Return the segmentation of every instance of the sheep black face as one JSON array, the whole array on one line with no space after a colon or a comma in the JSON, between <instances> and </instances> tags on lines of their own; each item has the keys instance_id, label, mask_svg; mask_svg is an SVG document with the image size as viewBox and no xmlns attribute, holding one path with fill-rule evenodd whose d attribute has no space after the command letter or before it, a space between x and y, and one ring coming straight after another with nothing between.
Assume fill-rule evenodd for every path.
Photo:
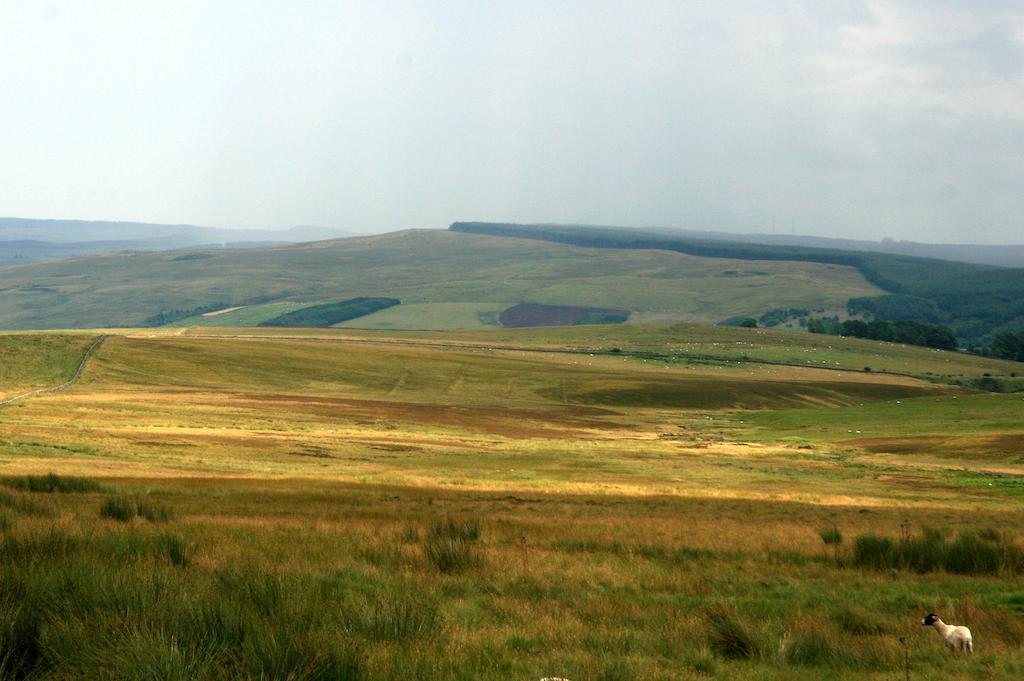
<instances>
[{"instance_id":1,"label":"sheep black face","mask_svg":"<svg viewBox=\"0 0 1024 681\"><path fill-rule=\"evenodd\" d=\"M934 624L938 620L938 616L934 613L930 613L921 621L922 625L926 626L930 626Z\"/></svg>"}]
</instances>

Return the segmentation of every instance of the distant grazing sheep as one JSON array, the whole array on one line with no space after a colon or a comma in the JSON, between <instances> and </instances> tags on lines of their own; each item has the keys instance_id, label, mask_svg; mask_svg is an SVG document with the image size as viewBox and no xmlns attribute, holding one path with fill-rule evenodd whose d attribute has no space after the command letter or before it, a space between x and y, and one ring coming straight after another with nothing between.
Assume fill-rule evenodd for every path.
<instances>
[{"instance_id":1,"label":"distant grazing sheep","mask_svg":"<svg viewBox=\"0 0 1024 681\"><path fill-rule=\"evenodd\" d=\"M964 652L973 652L972 634L968 628L963 626L947 625L934 613L929 613L922 621L922 625L927 626L932 626L939 633L945 644L955 651Z\"/></svg>"}]
</instances>

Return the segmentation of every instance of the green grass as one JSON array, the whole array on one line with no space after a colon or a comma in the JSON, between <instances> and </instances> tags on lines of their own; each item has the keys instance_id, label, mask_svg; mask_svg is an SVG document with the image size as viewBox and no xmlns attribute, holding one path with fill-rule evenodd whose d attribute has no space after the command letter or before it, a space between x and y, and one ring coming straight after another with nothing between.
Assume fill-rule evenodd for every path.
<instances>
[{"instance_id":1,"label":"green grass","mask_svg":"<svg viewBox=\"0 0 1024 681\"><path fill-rule=\"evenodd\" d=\"M239 309L223 313L211 315L198 315L175 322L168 326L175 327L198 327L217 326L235 327L256 326L263 322L287 313L322 303L322 300L312 302L283 302L244 306Z\"/></svg>"},{"instance_id":2,"label":"green grass","mask_svg":"<svg viewBox=\"0 0 1024 681\"><path fill-rule=\"evenodd\" d=\"M897 638L904 637L915 675L1012 680L1024 668L1023 627L1015 613L1010 580L996 577L901 571L894 574L821 560L817 548L800 540L819 524L824 510L808 504L552 494L510 503L506 495L303 481L119 479L113 482L130 494L145 492L173 506L178 518L169 526L109 523L88 513L89 499L58 496L60 520L19 516L0 535L0 611L5 612L0 651L8 675L42 678L255 678L496 680L557 674L580 679L679 679L710 671L721 679L899 678L905 653ZM416 544L432 534L471 539L485 560L471 570L440 572ZM853 507L827 510L840 528L892 532L908 516L917 523L929 513L885 508L866 516ZM972 657L952 657L919 618L930 610L973 628L977 652ZM961 519L976 526L999 519L1021 532L1019 513L1008 512ZM696 551L682 563L665 560L683 549ZM742 518L745 528L722 526L731 517ZM480 517L479 523L445 520Z\"/></svg>"},{"instance_id":3,"label":"green grass","mask_svg":"<svg viewBox=\"0 0 1024 681\"><path fill-rule=\"evenodd\" d=\"M758 315L777 306L840 309L848 298L879 292L853 269L830 265L705 259L660 251L610 251L425 229L372 237L261 249L218 249L202 259L176 260L176 253L137 253L84 258L56 263L41 263L0 271L0 288L17 289L18 294L0 297L0 327L17 328L136 326L159 311L192 308L221 301L268 300L299 303L367 296L391 296L405 303L487 303L525 302L619 308L634 311L630 321L697 320L713 322L735 314ZM248 312L236 319L255 322Z\"/></svg>"},{"instance_id":4,"label":"green grass","mask_svg":"<svg viewBox=\"0 0 1024 681\"><path fill-rule=\"evenodd\" d=\"M71 378L78 367L85 352L96 338L88 335L19 334L15 335L0 335L0 399L17 395L35 389L57 385Z\"/></svg>"},{"instance_id":5,"label":"green grass","mask_svg":"<svg viewBox=\"0 0 1024 681\"><path fill-rule=\"evenodd\" d=\"M108 338L73 391L24 402L1 413L0 462L87 474L93 464L126 471L133 465L164 474L190 470L214 475L323 476L374 483L421 484L485 489L606 491L698 495L713 487L719 494L748 498L855 499L867 503L969 503L1004 504L1010 488L1006 483L970 485L943 472L962 445L971 448L971 472L1016 474L1017 395L973 395L952 387L892 376L724 362L668 364L615 355L482 349L489 332L454 333L449 348L431 332L402 334L418 338L411 343L373 331L316 330L266 334L253 329L253 338L146 335ZM572 338L560 329L556 335L515 335L534 350ZM892 484L892 469L917 480L914 485ZM588 343L600 340L592 328L574 339ZM629 337L604 336L602 343L627 345ZM968 410L962 419L950 419L952 406ZM646 339L660 338L653 329L638 327ZM908 441L878 442L901 434Z\"/></svg>"},{"instance_id":6,"label":"green grass","mask_svg":"<svg viewBox=\"0 0 1024 681\"><path fill-rule=\"evenodd\" d=\"M241 333L248 335L351 339L402 339L447 345L456 344L500 345L511 348L540 349L544 348L610 353L616 348L624 358L631 353L653 353L642 361L684 366L705 361L740 367L740 363L781 363L787 365L865 372L865 367L871 367L871 373L890 372L912 375L934 380L974 380L986 372L1012 385L1015 379L1009 377L1024 372L1024 364L952 352L874 341L777 330L729 328L690 324L666 325L642 325L624 324L611 329L604 327L561 327L449 331L437 330L384 330L340 329L336 330L198 329L193 334L235 335Z\"/></svg>"},{"instance_id":7,"label":"green grass","mask_svg":"<svg viewBox=\"0 0 1024 681\"><path fill-rule=\"evenodd\" d=\"M747 439L781 439L802 437L819 442L843 440L891 440L894 447L900 440L935 435L947 441L922 442L921 446L940 454L955 453L959 446L956 437L990 436L997 439L999 434L1019 432L1021 410L1024 405L1024 394L996 395L987 394L951 394L881 402L856 404L842 409L799 409L780 411L766 411L730 419ZM1007 443L1001 447L997 440L984 447L978 442L960 453L966 459L978 454L1002 451L1009 457L1019 453L1015 444ZM880 448L886 442L878 442Z\"/></svg>"},{"instance_id":8,"label":"green grass","mask_svg":"<svg viewBox=\"0 0 1024 681\"><path fill-rule=\"evenodd\" d=\"M991 555L1014 557L1024 533L1020 508L1024 439L1019 417L1022 395L991 395L900 376L732 361L729 352L792 352L795 335L692 327L622 327L442 332L229 329L197 330L213 338L149 330L106 339L73 389L0 410L0 462L9 478L67 480L103 471L100 492L39 495L24 483L0 491L0 661L7 676L32 673L37 678L318 678L480 680L558 676L574 679L900 679L905 654L919 677L1019 679L1024 668L1018 564L992 566ZM959 354L934 356L892 346L890 361L973 376L1000 366ZM951 657L919 618L932 611L974 630L977 652L970 658ZM925 526L942 526L941 561L921 567L936 541L899 555L900 537ZM857 537L889 537L901 559L858 566ZM720 359L658 359L628 355L641 348L675 352L686 343L722 352ZM834 351L862 364L865 347L840 341Z\"/></svg>"}]
</instances>

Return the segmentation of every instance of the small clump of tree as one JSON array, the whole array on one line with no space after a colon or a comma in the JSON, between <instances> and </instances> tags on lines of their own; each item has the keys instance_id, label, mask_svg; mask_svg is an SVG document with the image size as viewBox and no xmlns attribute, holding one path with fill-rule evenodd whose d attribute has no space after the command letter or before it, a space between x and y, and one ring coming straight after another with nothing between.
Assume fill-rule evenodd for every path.
<instances>
[{"instance_id":1,"label":"small clump of tree","mask_svg":"<svg viewBox=\"0 0 1024 681\"><path fill-rule=\"evenodd\" d=\"M1003 333L996 336L991 347L991 355L997 358L1018 361L1024 361L1024 332L1017 333Z\"/></svg>"},{"instance_id":2,"label":"small clump of tree","mask_svg":"<svg viewBox=\"0 0 1024 681\"><path fill-rule=\"evenodd\" d=\"M808 320L808 330L812 333L835 335L899 343L945 350L955 350L959 347L956 337L950 328L940 325L904 320L893 321L876 319L869 322L855 319L839 322L838 317L816 318Z\"/></svg>"}]
</instances>

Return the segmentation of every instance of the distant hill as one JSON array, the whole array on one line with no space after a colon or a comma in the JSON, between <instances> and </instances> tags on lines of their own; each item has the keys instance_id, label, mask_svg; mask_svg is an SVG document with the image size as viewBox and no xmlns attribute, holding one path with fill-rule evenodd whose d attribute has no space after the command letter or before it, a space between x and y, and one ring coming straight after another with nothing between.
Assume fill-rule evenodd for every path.
<instances>
[{"instance_id":1,"label":"distant hill","mask_svg":"<svg viewBox=\"0 0 1024 681\"><path fill-rule=\"evenodd\" d=\"M869 281L884 291L882 295L859 296L851 299L848 308L849 313L871 314L881 319L900 319L950 325L961 340L970 343L987 344L995 333L1024 329L1024 268L1009 268L873 252L753 243L698 238L661 231L614 227L546 224L526 225L507 223L455 222L449 228L457 232L509 237L619 250L667 250L702 257L748 260L828 263L856 268Z\"/></svg>"},{"instance_id":2,"label":"distant hill","mask_svg":"<svg viewBox=\"0 0 1024 681\"><path fill-rule=\"evenodd\" d=\"M470 328L497 324L501 312L519 303L614 309L629 313L628 323L687 321L713 323L737 314L758 316L773 308L800 308L840 314L849 299L883 293L853 268L830 264L711 259L655 250L619 251L440 230L413 230L382 235L252 249L206 248L161 252L130 252L0 268L0 328L37 328L139 326L149 323L256 324L304 306L360 297L389 297L403 304L343 324L398 328Z\"/></svg>"},{"instance_id":3,"label":"distant hill","mask_svg":"<svg viewBox=\"0 0 1024 681\"><path fill-rule=\"evenodd\" d=\"M29 263L56 260L100 253L110 253L120 251L155 251L197 246L214 247L249 247L302 242L351 236L351 234L331 228L307 226L298 226L283 230L239 230L197 226L126 222L65 220L41 220L9 217L0 219L0 265Z\"/></svg>"},{"instance_id":4,"label":"distant hill","mask_svg":"<svg viewBox=\"0 0 1024 681\"><path fill-rule=\"evenodd\" d=\"M801 235L755 233L741 234L713 231L703 231L666 228L648 228L644 230L681 237L758 244L877 252L897 255L1017 268L1024 267L1024 245L944 244L937 244L887 239L879 241L871 241Z\"/></svg>"}]
</instances>

